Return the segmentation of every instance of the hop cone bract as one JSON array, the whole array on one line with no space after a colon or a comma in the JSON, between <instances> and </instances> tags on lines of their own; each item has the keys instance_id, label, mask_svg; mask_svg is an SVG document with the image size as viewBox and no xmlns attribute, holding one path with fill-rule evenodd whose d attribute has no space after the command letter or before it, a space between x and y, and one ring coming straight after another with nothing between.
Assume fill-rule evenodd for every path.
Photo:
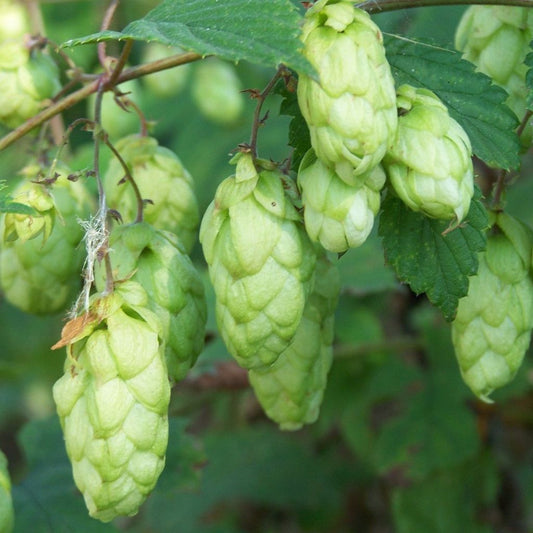
<instances>
[{"instance_id":1,"label":"hop cone bract","mask_svg":"<svg viewBox=\"0 0 533 533\"><path fill-rule=\"evenodd\" d=\"M447 220L456 219L459 223L468 212L474 188L473 176L472 151L470 141L465 131L449 114L447 108L437 96L429 90L403 85L398 90L398 106L400 114L396 135L383 161L387 174L396 193L412 210L421 212L430 217Z\"/></svg>"},{"instance_id":2,"label":"hop cone bract","mask_svg":"<svg viewBox=\"0 0 533 533\"><path fill-rule=\"evenodd\" d=\"M159 145L155 138L132 135L121 139L115 147L128 166L143 198L152 201L144 206L144 220L157 228L177 234L188 252L193 246L199 221L199 212L196 198L193 188L194 184L192 178L175 153L168 149ZM118 159L112 159L104 178L104 185L109 205L120 212L125 221L135 221L138 206L132 185L126 182L118 184L124 177L124 170Z\"/></svg>"},{"instance_id":3,"label":"hop cone bract","mask_svg":"<svg viewBox=\"0 0 533 533\"><path fill-rule=\"evenodd\" d=\"M13 192L14 201L33 207L37 211L36 215L7 214L0 219L0 287L9 302L26 312L38 314L58 312L68 306L81 288L81 271L85 256L84 247L81 242L85 233L78 220L87 217L92 209L92 199L81 182L73 182L67 179L68 171L59 170L59 175L52 185L48 186L24 180Z\"/></svg>"},{"instance_id":4,"label":"hop cone bract","mask_svg":"<svg viewBox=\"0 0 533 533\"><path fill-rule=\"evenodd\" d=\"M250 154L239 154L236 173L222 182L218 188L214 200L207 209L201 224L200 237L216 297L216 316L219 329L229 351L244 368L256 368L273 363L292 340L300 321L311 284L316 257L316 252L303 227L299 214L290 201L284 189L283 175L270 163L263 161L254 162Z\"/></svg>"},{"instance_id":5,"label":"hop cone bract","mask_svg":"<svg viewBox=\"0 0 533 533\"><path fill-rule=\"evenodd\" d=\"M312 145L318 158L335 169L338 175L348 183L353 184L356 176L367 172L381 161L397 126L396 98L393 79L385 54L381 32L365 11L353 7L353 3L346 0L320 0L306 13L302 36L304 47L303 53L315 68L319 76L319 84L304 74L299 75L297 96L301 111L309 127Z\"/></svg>"},{"instance_id":6,"label":"hop cone bract","mask_svg":"<svg viewBox=\"0 0 533 533\"><path fill-rule=\"evenodd\" d=\"M168 372L172 379L181 380L194 363L203 348L207 313L202 279L176 236L169 232L155 229L146 222L115 227L109 236L110 256L114 281L127 279L138 281L148 294L148 306L159 318L162 328L162 335L165 340L165 353ZM103 289L105 277L103 264L97 268L96 278L97 288Z\"/></svg>"},{"instance_id":7,"label":"hop cone bract","mask_svg":"<svg viewBox=\"0 0 533 533\"><path fill-rule=\"evenodd\" d=\"M380 208L380 191L385 182L385 174L380 164L370 171L368 175L360 176L356 185L349 185L336 174L335 170L327 166L310 150L303 159L298 172L298 183L301 190L306 230L312 240L317 241L327 250L340 253L364 243L373 227L375 217Z\"/></svg>"},{"instance_id":8,"label":"hop cone bract","mask_svg":"<svg viewBox=\"0 0 533 533\"><path fill-rule=\"evenodd\" d=\"M458 50L463 52L463 57L476 65L480 71L490 76L496 83L504 88L509 94L507 103L521 121L526 111L526 100L528 92L525 79L528 67L524 64L524 60L529 50L529 45L533 37L533 10L525 7L476 5L468 8L465 12L457 28L455 38L455 45ZM529 145L533 136L533 125L530 121L522 136L523 143Z\"/></svg>"},{"instance_id":9,"label":"hop cone bract","mask_svg":"<svg viewBox=\"0 0 533 533\"><path fill-rule=\"evenodd\" d=\"M314 423L318 416L332 360L332 346L334 331L334 315L340 288L339 270L323 255L317 262L314 287L306 304L302 318L292 342L280 355L278 359L270 366L249 371L249 378L257 398L268 416L280 425L281 429L292 430L299 429L302 425Z\"/></svg>"},{"instance_id":10,"label":"hop cone bract","mask_svg":"<svg viewBox=\"0 0 533 533\"><path fill-rule=\"evenodd\" d=\"M76 485L82 493L91 516L105 522L122 515L134 515L153 488L164 466L168 435L167 411L170 397L170 390L158 328L158 321L146 307L147 299L142 287L136 283L130 282L121 286L121 292L94 300L89 312L76 318L64 328L62 341L55 346L67 345L67 356L64 375L53 386L54 399L64 433L66 449L71 462Z\"/></svg>"},{"instance_id":11,"label":"hop cone bract","mask_svg":"<svg viewBox=\"0 0 533 533\"><path fill-rule=\"evenodd\" d=\"M476 395L486 402L488 398L492 391L507 384L515 375L529 346L533 321L533 283L530 272L531 258L531 238L529 230L518 221L501 212L489 234L486 251L479 255L479 269L477 275L470 278L468 295L460 299L456 317L452 325L452 338L463 379Z\"/></svg>"},{"instance_id":12,"label":"hop cone bract","mask_svg":"<svg viewBox=\"0 0 533 533\"><path fill-rule=\"evenodd\" d=\"M0 43L0 123L10 128L15 128L41 110L46 100L52 97L60 88L59 74L57 66L49 55L38 50L31 51L23 44L15 40Z\"/></svg>"}]
</instances>

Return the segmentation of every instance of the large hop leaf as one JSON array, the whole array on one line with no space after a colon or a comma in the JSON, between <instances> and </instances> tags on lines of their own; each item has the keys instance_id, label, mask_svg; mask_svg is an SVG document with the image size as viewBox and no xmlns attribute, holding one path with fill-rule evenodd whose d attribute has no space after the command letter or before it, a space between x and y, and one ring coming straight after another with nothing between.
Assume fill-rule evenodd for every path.
<instances>
[{"instance_id":1,"label":"large hop leaf","mask_svg":"<svg viewBox=\"0 0 533 533\"><path fill-rule=\"evenodd\" d=\"M301 111L309 127L312 145L318 158L334 168L340 177L352 185L356 176L367 172L381 161L397 124L394 83L386 57L380 30L371 20L367 13L354 7L349 0L320 0L307 12L303 29L304 54L315 68L319 76L319 84L302 73L298 79L298 100Z\"/></svg>"},{"instance_id":2,"label":"large hop leaf","mask_svg":"<svg viewBox=\"0 0 533 533\"><path fill-rule=\"evenodd\" d=\"M126 278L139 282L146 291L149 297L148 306L159 318L162 328L162 335L165 341L165 354L169 375L175 380L182 379L196 360L203 347L207 313L202 280L179 240L173 233L155 229L145 222L116 227L112 230L109 240L113 278L119 283ZM105 282L105 268L101 265L97 266L96 277L97 288L103 289Z\"/></svg>"},{"instance_id":3,"label":"large hop leaf","mask_svg":"<svg viewBox=\"0 0 533 533\"><path fill-rule=\"evenodd\" d=\"M218 187L215 198L205 213L200 230L200 237L216 296L216 314L218 326L229 351L244 368L256 368L272 364L292 340L301 318L311 283L316 257L315 250L300 221L300 216L290 201L284 189L283 175L270 163L262 161L254 162L250 154L239 154L236 174L226 179Z\"/></svg>"},{"instance_id":4,"label":"large hop leaf","mask_svg":"<svg viewBox=\"0 0 533 533\"><path fill-rule=\"evenodd\" d=\"M488 237L486 251L479 255L479 269L477 275L471 278L468 294L459 301L457 315L452 325L452 338L463 379L476 395L485 401L490 401L488 397L492 391L508 383L515 375L529 346L533 321L533 282L531 276L531 232L518 221L502 212L497 217Z\"/></svg>"},{"instance_id":5,"label":"large hop leaf","mask_svg":"<svg viewBox=\"0 0 533 533\"><path fill-rule=\"evenodd\" d=\"M60 88L58 68L49 55L37 50L31 51L20 42L8 40L0 44L0 123L10 128L15 128L32 116L38 113L44 105L46 100L52 97Z\"/></svg>"},{"instance_id":6,"label":"large hop leaf","mask_svg":"<svg viewBox=\"0 0 533 533\"><path fill-rule=\"evenodd\" d=\"M55 383L52 391L63 430L67 453L71 461L75 483L82 493L91 516L105 522L122 515L133 515L153 488L164 466L168 435L167 407L171 396L157 319L146 307L147 298L141 286L132 281L121 286L121 292L94 300L88 313L75 319L64 328L62 341L55 346L67 345L67 356L64 375Z\"/></svg>"},{"instance_id":7,"label":"large hop leaf","mask_svg":"<svg viewBox=\"0 0 533 533\"><path fill-rule=\"evenodd\" d=\"M280 425L281 429L295 430L306 424L311 424L317 419L332 360L332 346L334 331L334 314L340 288L340 281L337 267L328 260L325 255L317 261L315 284L307 302L302 318L292 342L280 355L278 359L270 366L249 371L250 382L260 403L269 417Z\"/></svg>"},{"instance_id":8,"label":"large hop leaf","mask_svg":"<svg viewBox=\"0 0 533 533\"><path fill-rule=\"evenodd\" d=\"M3 533L9 533L13 530L14 520L14 515L13 504L11 494L11 482L7 466L7 460L4 454L0 450L0 531Z\"/></svg>"},{"instance_id":9,"label":"large hop leaf","mask_svg":"<svg viewBox=\"0 0 533 533\"><path fill-rule=\"evenodd\" d=\"M357 184L349 185L340 178L333 169L328 167L310 150L303 159L298 172L298 183L301 189L306 231L313 241L318 241L327 250L340 253L364 243L373 226L375 217L380 207L380 190L385 182L385 174L380 164L370 171L368 176L360 176Z\"/></svg>"},{"instance_id":10,"label":"large hop leaf","mask_svg":"<svg viewBox=\"0 0 533 533\"><path fill-rule=\"evenodd\" d=\"M193 188L193 179L184 167L176 154L167 148L159 146L155 138L132 135L122 139L116 144L116 148L127 165L140 191L142 198L150 201L144 208L144 219L157 228L170 231L177 234L188 252L193 248L199 219L198 205ZM122 183L125 173L123 167L117 159L112 159L104 178L104 185L109 205L120 212L124 220L129 221L136 219L138 205L132 186L128 183Z\"/></svg>"},{"instance_id":11,"label":"large hop leaf","mask_svg":"<svg viewBox=\"0 0 533 533\"><path fill-rule=\"evenodd\" d=\"M419 211L430 217L447 220L456 219L459 223L468 212L474 189L472 155L470 140L460 125L449 115L446 107L435 94L428 90L415 88L404 84L398 90L398 107L400 115L396 135L383 162L394 189L400 198L414 211Z\"/></svg>"},{"instance_id":12,"label":"large hop leaf","mask_svg":"<svg viewBox=\"0 0 533 533\"><path fill-rule=\"evenodd\" d=\"M92 199L81 182L73 182L67 179L68 171L59 169L57 178L50 186L24 180L12 193L17 202L23 203L36 209L38 215L4 215L0 220L0 287L8 301L24 311L38 314L58 312L70 304L81 287L81 271L85 255L84 247L81 242L85 233L78 220L87 217L92 209Z\"/></svg>"},{"instance_id":13,"label":"large hop leaf","mask_svg":"<svg viewBox=\"0 0 533 533\"><path fill-rule=\"evenodd\" d=\"M521 120L526 111L526 98L528 92L525 79L527 67L524 63L525 58L529 50L529 45L533 37L533 10L525 7L499 6L492 5L488 6L477 5L467 8L457 28L455 39L455 45L458 50L463 52L463 57L476 65L479 70L489 76L509 93L508 104ZM530 122L522 137L524 144L529 145L533 136L533 126Z\"/></svg>"}]
</instances>

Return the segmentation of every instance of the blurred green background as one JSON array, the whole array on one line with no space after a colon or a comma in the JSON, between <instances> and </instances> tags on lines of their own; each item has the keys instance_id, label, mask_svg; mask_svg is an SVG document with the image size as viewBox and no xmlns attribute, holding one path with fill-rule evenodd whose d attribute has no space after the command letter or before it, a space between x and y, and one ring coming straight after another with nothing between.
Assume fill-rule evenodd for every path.
<instances>
[{"instance_id":1,"label":"blurred green background","mask_svg":"<svg viewBox=\"0 0 533 533\"><path fill-rule=\"evenodd\" d=\"M59 338L64 316L28 317L0 299L0 447L8 457L12 477L17 533L118 531L170 533L305 532L434 533L533 532L533 367L529 356L512 384L494 395L495 405L478 403L461 380L450 340L449 327L434 308L396 282L393 272L385 265L380 240L374 234L365 245L344 255L339 261L344 286L336 317L335 358L320 418L315 425L294 433L284 433L265 418L245 383L220 380L232 365L214 325L213 294L206 282L210 308L207 347L188 379L174 388L171 409L171 429L167 465L154 492L137 516L105 525L88 518L82 499L74 486L51 396L51 387L62 372L64 353L48 349ZM241 114L229 123L217 122L203 114L193 98L196 64L185 68L182 90L164 97L147 80L139 80L134 94L161 144L175 150L194 178L202 212L210 202L218 183L232 172L228 154L249 137L255 102L243 93ZM421 37L452 46L454 29L465 7L418 8L375 16L383 31ZM42 2L46 33L54 43L97 31L107 1ZM270 116L259 132L259 156L280 161L290 156L287 133L290 118L278 114L281 98L273 94L264 105ZM508 209L515 215L533 225L531 163L528 159L508 194ZM32 156L32 138L28 138L0 153L0 179L14 180L20 167ZM74 170L90 169L92 154L91 133L76 131L71 138L68 159ZM262 89L275 72L243 62L234 68L243 89ZM113 26L118 30L156 5L156 0L129 0L122 3ZM97 71L96 48L91 45L72 51L72 58L88 72ZM136 130L139 122L117 107L110 124ZM85 103L66 112L64 123L90 114ZM135 44L131 64L142 62L145 45ZM206 270L199 246L192 253L198 268ZM102 171L109 156L104 149Z\"/></svg>"}]
</instances>

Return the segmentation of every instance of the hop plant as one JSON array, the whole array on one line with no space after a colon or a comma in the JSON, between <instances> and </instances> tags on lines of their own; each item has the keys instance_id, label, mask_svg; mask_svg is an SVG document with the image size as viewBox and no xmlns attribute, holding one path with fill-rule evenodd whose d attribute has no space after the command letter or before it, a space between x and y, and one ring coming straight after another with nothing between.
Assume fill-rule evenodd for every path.
<instances>
[{"instance_id":1,"label":"hop plant","mask_svg":"<svg viewBox=\"0 0 533 533\"><path fill-rule=\"evenodd\" d=\"M49 55L39 50L30 50L21 42L8 40L0 44L0 123L10 128L15 128L28 119L39 112L44 106L47 100L60 90L59 74L57 66Z\"/></svg>"},{"instance_id":2,"label":"hop plant","mask_svg":"<svg viewBox=\"0 0 533 533\"><path fill-rule=\"evenodd\" d=\"M284 189L283 175L270 162L254 161L250 153L236 155L236 173L222 182L217 189L215 198L206 211L200 229L200 238L216 297L216 315L218 326L228 350L245 369L258 368L272 364L291 341L297 330L311 285L316 257L316 252L301 223L299 214L290 201Z\"/></svg>"},{"instance_id":3,"label":"hop plant","mask_svg":"<svg viewBox=\"0 0 533 533\"><path fill-rule=\"evenodd\" d=\"M196 232L199 221L199 213L197 201L193 188L194 184L191 176L185 168L176 154L167 148L160 146L155 138L132 135L122 139L116 144L116 148L127 165L143 199L151 200L144 207L144 220L157 228L177 234L188 252L192 249L196 236ZM125 221L132 221L136 218L138 206L134 190L129 183L122 183L125 173L123 167L117 159L112 159L104 177L104 185L109 205L119 210Z\"/></svg>"},{"instance_id":4,"label":"hop plant","mask_svg":"<svg viewBox=\"0 0 533 533\"><path fill-rule=\"evenodd\" d=\"M449 114L447 108L437 96L429 90L402 85L397 92L399 115L398 129L385 157L383 163L392 186L398 195L412 210L421 212L430 217L447 220L455 219L459 223L468 212L474 188L473 176L472 151L470 141L465 131Z\"/></svg>"},{"instance_id":5,"label":"hop plant","mask_svg":"<svg viewBox=\"0 0 533 533\"><path fill-rule=\"evenodd\" d=\"M231 125L238 120L243 110L244 104L240 81L233 65L215 58L209 58L194 66L191 90L193 99L201 113L211 121L224 125Z\"/></svg>"},{"instance_id":6,"label":"hop plant","mask_svg":"<svg viewBox=\"0 0 533 533\"><path fill-rule=\"evenodd\" d=\"M14 513L11 492L11 482L7 466L7 459L0 449L0 532L5 533L11 533L14 525Z\"/></svg>"},{"instance_id":7,"label":"hop plant","mask_svg":"<svg viewBox=\"0 0 533 533\"><path fill-rule=\"evenodd\" d=\"M147 307L147 295L139 284L130 281L108 296L94 298L89 312L74 319L64 327L62 340L53 347L67 346L67 356L64 375L53 386L53 395L64 434L66 449L72 465L74 481L83 495L90 515L106 523L118 516L134 515L154 486L164 466L168 435L167 411L170 397L170 390L161 340L158 320Z\"/></svg>"},{"instance_id":8,"label":"hop plant","mask_svg":"<svg viewBox=\"0 0 533 533\"><path fill-rule=\"evenodd\" d=\"M317 261L315 283L304 310L302 318L292 341L273 364L267 367L249 370L250 382L260 403L268 416L286 430L296 430L307 424L315 422L318 417L323 395L327 382L327 377L332 361L332 346L334 331L334 315L340 288L339 274L336 266L323 255Z\"/></svg>"},{"instance_id":9,"label":"hop plant","mask_svg":"<svg viewBox=\"0 0 533 533\"><path fill-rule=\"evenodd\" d=\"M347 184L355 185L358 176L366 173L381 161L395 132L397 124L396 99L393 79L385 54L381 32L364 11L353 7L353 3L347 0L319 0L306 14L302 32L304 54L319 74L319 84L303 73L299 77L297 93L300 109L309 127L312 145L318 158L331 167Z\"/></svg>"},{"instance_id":10,"label":"hop plant","mask_svg":"<svg viewBox=\"0 0 533 533\"><path fill-rule=\"evenodd\" d=\"M144 288L148 296L148 306L157 316L161 323L165 347L166 362L169 375L176 381L182 379L194 363L203 348L207 313L202 279L176 236L169 232L155 229L146 222L115 227L109 236L110 257L114 279L119 282L125 279L136 281ZM96 280L98 289L103 290L105 282L104 264L97 266Z\"/></svg>"},{"instance_id":11,"label":"hop plant","mask_svg":"<svg viewBox=\"0 0 533 533\"><path fill-rule=\"evenodd\" d=\"M479 267L477 275L470 278L468 295L460 299L456 317L452 324L452 338L460 368L464 381L480 399L490 403L489 394L511 381L519 368L529 344L533 325L533 282L531 276L531 233L523 224L505 213L501 213L496 216L495 222L488 236L486 251L479 255Z\"/></svg>"},{"instance_id":12,"label":"hop plant","mask_svg":"<svg viewBox=\"0 0 533 533\"><path fill-rule=\"evenodd\" d=\"M380 191L385 182L385 174L380 164L370 171L367 176L360 176L358 185L350 185L343 181L334 170L326 165L310 150L302 160L298 174L298 183L301 190L304 213L305 228L311 239L319 242L327 250L340 253L364 243L373 227L374 219L380 207Z\"/></svg>"},{"instance_id":13,"label":"hop plant","mask_svg":"<svg viewBox=\"0 0 533 533\"><path fill-rule=\"evenodd\" d=\"M53 313L66 309L81 287L81 271L85 256L84 249L81 243L84 233L78 219L87 218L93 206L92 199L81 182L74 182L68 179L68 171L59 169L51 184L31 182L25 179L13 192L13 196L16 201L35 209L36 215L6 214L0 220L0 287L5 297L10 303L24 311L37 314ZM25 171L30 175L35 174L35 167L30 167Z\"/></svg>"},{"instance_id":14,"label":"hop plant","mask_svg":"<svg viewBox=\"0 0 533 533\"><path fill-rule=\"evenodd\" d=\"M499 6L494 5L488 6L470 6L465 12L456 30L455 41L456 48L463 53L463 57L477 66L478 70L488 75L508 92L509 96L507 102L509 106L521 120L525 115L528 90L525 79L528 67L523 63L529 50L529 45L533 37L533 13L531 9L523 7ZM523 143L529 147L533 135L533 125L530 121L522 136Z\"/></svg>"}]
</instances>

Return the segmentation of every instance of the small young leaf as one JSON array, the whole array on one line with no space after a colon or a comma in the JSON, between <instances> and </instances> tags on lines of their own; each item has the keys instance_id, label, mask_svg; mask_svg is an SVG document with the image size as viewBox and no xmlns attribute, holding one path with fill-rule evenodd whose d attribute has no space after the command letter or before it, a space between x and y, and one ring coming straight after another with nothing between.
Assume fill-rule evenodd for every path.
<instances>
[{"instance_id":1,"label":"small young leaf","mask_svg":"<svg viewBox=\"0 0 533 533\"><path fill-rule=\"evenodd\" d=\"M299 24L301 17L296 8L289 0L270 0L266 2L255 0L165 0L141 19L132 22L121 32L106 31L67 41L63 46L69 47L104 40L119 39L131 39L145 41L157 41L172 46L178 46L188 51L192 51L202 55L213 55L232 61L246 60L255 63L276 67L281 63L313 77L314 73L310 63L297 51L302 47L299 37Z\"/></svg>"},{"instance_id":2,"label":"small young leaf","mask_svg":"<svg viewBox=\"0 0 533 533\"><path fill-rule=\"evenodd\" d=\"M451 116L460 123L467 133L471 141L474 154L490 166L507 170L518 168L520 163L519 154L520 144L515 130L518 125L518 119L505 103L508 94L501 88L492 84L490 78L476 71L474 65L462 59L459 52L421 42L390 36L386 39L387 57L398 85L406 83L414 86L427 88L435 92L448 108Z\"/></svg>"},{"instance_id":3,"label":"small young leaf","mask_svg":"<svg viewBox=\"0 0 533 533\"><path fill-rule=\"evenodd\" d=\"M468 277L476 273L478 266L477 253L483 250L486 244L485 230L488 226L487 212L480 200L480 192L476 191L467 216L464 222L452 231L446 232L450 222L428 218L411 210L400 200L391 194L387 195L382 206L383 211L380 218L379 233L382 238L386 259L394 268L400 281L407 283L416 294L425 293L433 304L440 308L447 320L453 320L459 299L468 293Z\"/></svg>"}]
</instances>

